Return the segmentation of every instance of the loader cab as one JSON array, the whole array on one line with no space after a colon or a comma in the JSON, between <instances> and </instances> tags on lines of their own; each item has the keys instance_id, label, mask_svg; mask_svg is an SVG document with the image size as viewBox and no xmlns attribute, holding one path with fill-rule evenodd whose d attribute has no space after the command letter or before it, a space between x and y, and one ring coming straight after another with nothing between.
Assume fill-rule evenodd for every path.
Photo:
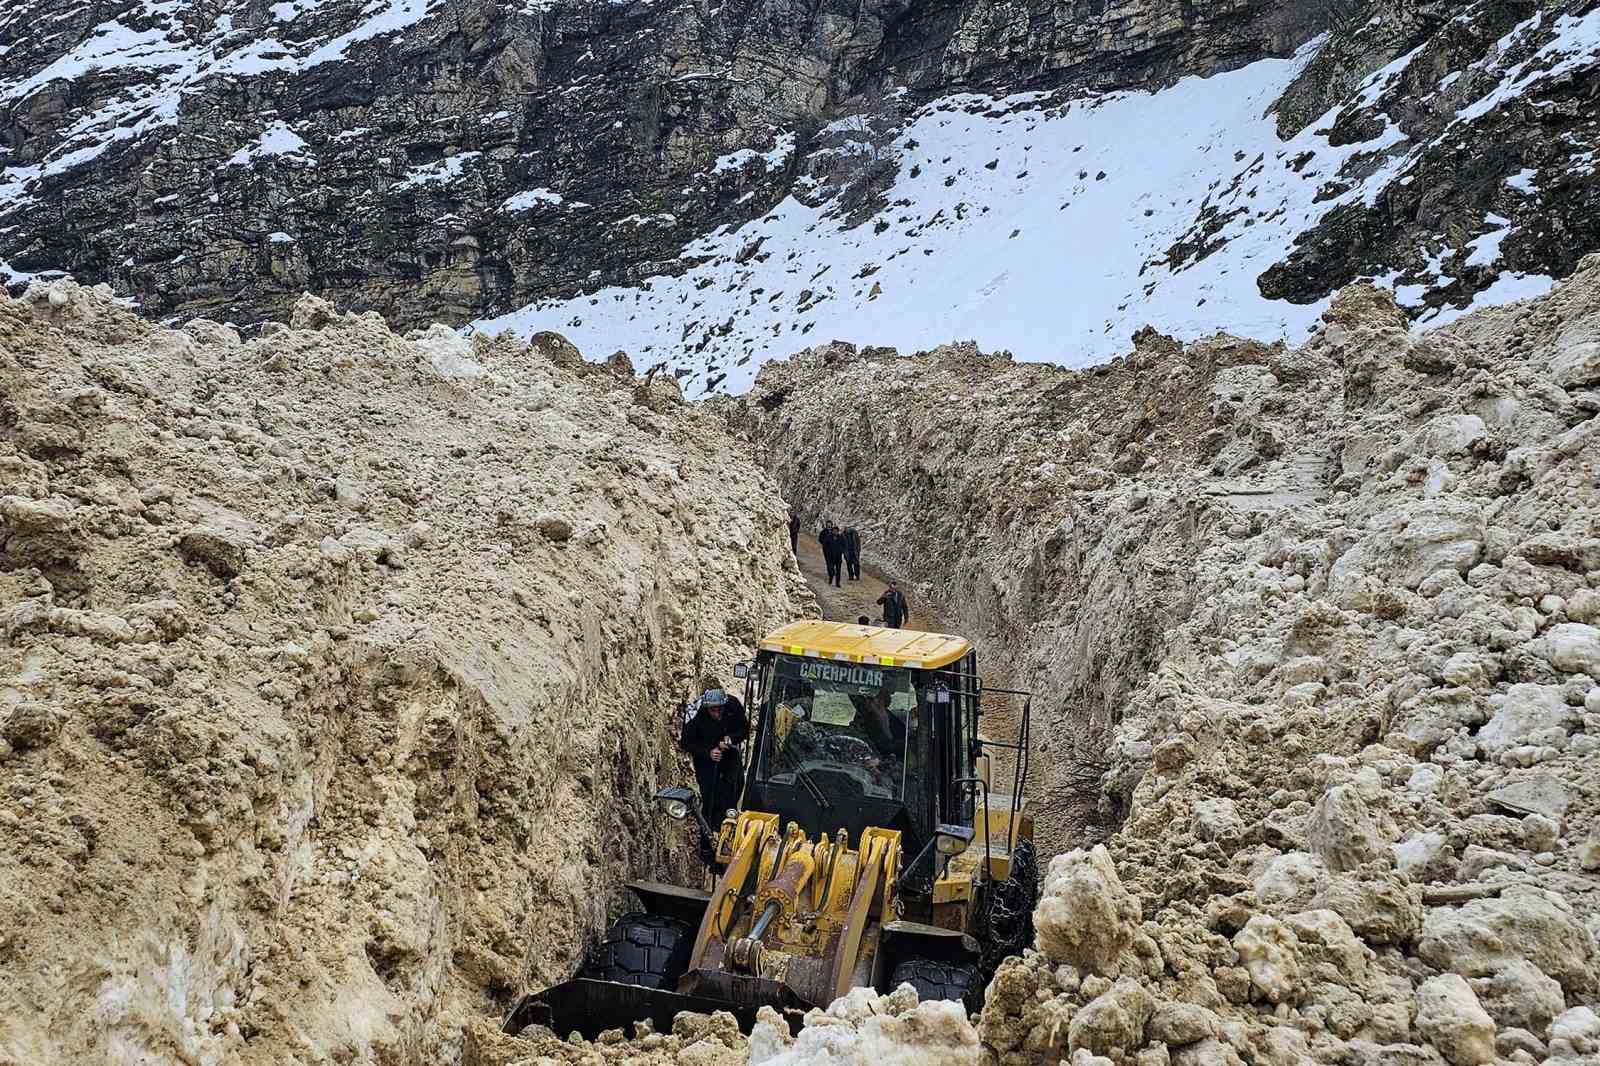
<instances>
[{"instance_id":1,"label":"loader cab","mask_svg":"<svg viewBox=\"0 0 1600 1066\"><path fill-rule=\"evenodd\" d=\"M903 833L907 889L931 891L938 857L930 845L937 826L974 826L973 780L977 743L977 700L974 653L969 642L956 636L807 620L787 626L767 638L747 674L747 692L756 730L741 808L773 812L800 825L810 836L848 831L852 844L871 825Z\"/></svg>"}]
</instances>

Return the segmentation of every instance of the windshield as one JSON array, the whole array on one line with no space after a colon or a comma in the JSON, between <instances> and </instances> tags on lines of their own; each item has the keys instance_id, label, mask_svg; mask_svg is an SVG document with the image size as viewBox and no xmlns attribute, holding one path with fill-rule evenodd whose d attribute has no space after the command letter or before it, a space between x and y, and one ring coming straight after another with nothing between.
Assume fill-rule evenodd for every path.
<instances>
[{"instance_id":1,"label":"windshield","mask_svg":"<svg viewBox=\"0 0 1600 1066\"><path fill-rule=\"evenodd\" d=\"M761 777L774 783L791 784L803 777L809 787L818 782L848 784L865 796L894 800L905 797L907 751L916 752L917 698L909 670L804 658L776 657L765 699L773 711L761 759Z\"/></svg>"}]
</instances>

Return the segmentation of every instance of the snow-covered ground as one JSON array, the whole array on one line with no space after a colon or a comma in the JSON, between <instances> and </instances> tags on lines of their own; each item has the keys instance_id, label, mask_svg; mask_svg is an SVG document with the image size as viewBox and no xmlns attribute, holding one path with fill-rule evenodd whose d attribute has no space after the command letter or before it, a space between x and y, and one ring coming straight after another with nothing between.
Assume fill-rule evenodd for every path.
<instances>
[{"instance_id":1,"label":"snow-covered ground","mask_svg":"<svg viewBox=\"0 0 1600 1066\"><path fill-rule=\"evenodd\" d=\"M811 208L791 197L753 223L688 244L684 258L706 261L677 277L530 307L476 325L484 331L557 329L591 355L626 349L638 365L684 370L689 392L747 389L761 362L831 338L914 350L970 337L986 349L1008 349L1021 359L1087 366L1128 350L1131 332L1148 323L1185 338L1224 328L1262 337L1303 335L1322 308L1263 299L1254 280L1329 204L1311 204L1320 181L1286 164L1305 147L1279 142L1268 110L1306 58L1296 60L1263 62L1209 79L1192 78L1160 93L1121 93L1040 109L1037 94L997 100L970 95L945 98L921 112L897 140L901 172L879 217L851 229L825 205ZM1201 263L1167 269L1167 250L1189 231L1203 205L1240 200L1230 243ZM1243 187L1234 178L1255 161Z\"/></svg>"},{"instance_id":2,"label":"snow-covered ground","mask_svg":"<svg viewBox=\"0 0 1600 1066\"><path fill-rule=\"evenodd\" d=\"M863 224L849 227L833 202L810 207L791 197L756 221L690 242L679 257L692 265L680 275L533 305L473 325L484 332L558 330L596 359L621 348L639 365L678 373L690 395L747 389L763 361L832 339L916 350L964 338L1026 360L1088 366L1129 350L1131 334L1146 324L1186 340L1221 330L1262 338L1298 339L1311 329L1327 301L1303 305L1263 297L1256 280L1331 210L1348 203L1372 204L1391 182L1403 182L1422 151L1391 123L1370 141L1333 147L1325 135L1332 113L1286 143L1277 138L1272 105L1319 46L1315 42L1291 60L1266 60L1227 74L1187 79L1164 91L1118 93L1060 104L1033 93L1001 99L968 95L945 98L919 112L895 142L900 174L884 198L891 206ZM1551 278L1507 274L1477 296L1473 306L1537 295L1551 286ZM1557 66L1594 59L1590 19L1571 19L1558 35ZM1392 87L1414 57L1409 54L1373 74L1352 100L1369 106ZM1492 215L1482 220L1472 262L1493 262L1511 226ZM1506 69L1492 105L1543 76L1525 63ZM1438 271L1418 284L1400 286L1401 299L1419 307L1423 294L1452 280ZM1435 308L1419 324L1436 327L1465 312ZM1352 172L1370 175L1340 188L1329 183Z\"/></svg>"}]
</instances>

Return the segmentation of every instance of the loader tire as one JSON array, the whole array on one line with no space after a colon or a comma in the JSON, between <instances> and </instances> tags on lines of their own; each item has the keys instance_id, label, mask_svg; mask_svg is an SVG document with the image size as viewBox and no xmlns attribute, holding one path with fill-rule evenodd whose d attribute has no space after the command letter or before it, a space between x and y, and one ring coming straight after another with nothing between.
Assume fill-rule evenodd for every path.
<instances>
[{"instance_id":1,"label":"loader tire","mask_svg":"<svg viewBox=\"0 0 1600 1066\"><path fill-rule=\"evenodd\" d=\"M892 972L889 983L890 991L908 982L916 989L920 1001L945 1000L960 1002L967 1013L977 1013L981 1008L983 986L977 966L958 962L945 962L922 959L908 959L898 964Z\"/></svg>"},{"instance_id":2,"label":"loader tire","mask_svg":"<svg viewBox=\"0 0 1600 1066\"><path fill-rule=\"evenodd\" d=\"M695 934L686 923L663 915L630 911L613 923L604 939L590 950L579 977L672 991L686 969Z\"/></svg>"}]
</instances>

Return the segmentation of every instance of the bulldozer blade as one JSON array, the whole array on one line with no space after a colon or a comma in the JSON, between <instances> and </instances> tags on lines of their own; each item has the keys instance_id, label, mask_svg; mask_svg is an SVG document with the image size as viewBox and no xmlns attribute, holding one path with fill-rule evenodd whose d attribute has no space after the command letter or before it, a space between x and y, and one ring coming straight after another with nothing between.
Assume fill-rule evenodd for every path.
<instances>
[{"instance_id":1,"label":"bulldozer blade","mask_svg":"<svg viewBox=\"0 0 1600 1066\"><path fill-rule=\"evenodd\" d=\"M720 1010L732 1012L746 1033L754 1025L757 1006L621 983L578 978L564 982L538 993L524 995L508 1016L501 1031L514 1035L530 1024L544 1025L563 1038L575 1030L591 1040L607 1029L619 1029L630 1035L633 1023L647 1018L658 1032L671 1033L674 1018L681 1010L707 1014Z\"/></svg>"}]
</instances>

